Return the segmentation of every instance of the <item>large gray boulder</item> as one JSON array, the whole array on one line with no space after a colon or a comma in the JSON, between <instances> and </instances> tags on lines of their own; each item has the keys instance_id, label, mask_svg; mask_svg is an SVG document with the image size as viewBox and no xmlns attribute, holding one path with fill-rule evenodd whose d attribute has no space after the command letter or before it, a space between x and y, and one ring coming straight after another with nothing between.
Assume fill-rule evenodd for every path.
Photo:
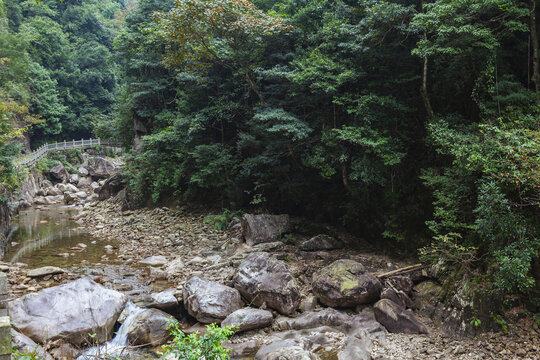
<instances>
[{"instance_id":1,"label":"large gray boulder","mask_svg":"<svg viewBox=\"0 0 540 360\"><path fill-rule=\"evenodd\" d=\"M352 316L332 308L326 308L317 312L307 312L294 318L284 317L280 317L275 320L275 327L280 330L300 330L327 327L333 328L347 334L355 335L359 333L367 334L371 337L385 337L385 330L383 326L376 321L373 311L369 308L365 309L359 314Z\"/></svg>"},{"instance_id":2,"label":"large gray boulder","mask_svg":"<svg viewBox=\"0 0 540 360\"><path fill-rule=\"evenodd\" d=\"M98 178L107 178L114 174L117 170L114 164L107 160L103 158L99 157L93 157L88 159L88 164L87 168L90 176Z\"/></svg>"},{"instance_id":3,"label":"large gray boulder","mask_svg":"<svg viewBox=\"0 0 540 360\"><path fill-rule=\"evenodd\" d=\"M193 277L184 285L183 292L183 296L184 304L189 314L197 319L200 323L207 323L220 322L230 314L242 307L242 303L240 294L237 290L219 283L202 279L198 277Z\"/></svg>"},{"instance_id":4,"label":"large gray boulder","mask_svg":"<svg viewBox=\"0 0 540 360\"><path fill-rule=\"evenodd\" d=\"M78 181L77 186L78 188L82 189L89 188L93 181L91 177L83 177Z\"/></svg>"},{"instance_id":5,"label":"large gray boulder","mask_svg":"<svg viewBox=\"0 0 540 360\"><path fill-rule=\"evenodd\" d=\"M184 269L184 262L182 258L181 257L177 257L177 258L167 263L165 270L168 276L171 276L169 277L180 275Z\"/></svg>"},{"instance_id":6,"label":"large gray boulder","mask_svg":"<svg viewBox=\"0 0 540 360\"><path fill-rule=\"evenodd\" d=\"M124 178L120 173L116 173L106 180L102 187L98 190L99 200L103 201L112 197L116 196L124 187Z\"/></svg>"},{"instance_id":7,"label":"large gray boulder","mask_svg":"<svg viewBox=\"0 0 540 360\"><path fill-rule=\"evenodd\" d=\"M345 313L332 308L326 308L322 310L314 312L306 312L299 316L293 318L289 317L278 317L275 322L278 329L283 330L295 330L310 329L325 326L333 327L339 329L343 332L346 332L350 330L349 326L351 325L351 317Z\"/></svg>"},{"instance_id":8,"label":"large gray boulder","mask_svg":"<svg viewBox=\"0 0 540 360\"><path fill-rule=\"evenodd\" d=\"M79 192L71 193L65 193L64 197L64 201L68 204L73 204L88 197L87 193L83 191L77 191Z\"/></svg>"},{"instance_id":9,"label":"large gray boulder","mask_svg":"<svg viewBox=\"0 0 540 360\"><path fill-rule=\"evenodd\" d=\"M242 233L245 240L248 245L252 245L262 243L273 242L279 240L281 235L290 231L289 215L272 215L266 214L258 215L244 214L242 220Z\"/></svg>"},{"instance_id":10,"label":"large gray boulder","mask_svg":"<svg viewBox=\"0 0 540 360\"><path fill-rule=\"evenodd\" d=\"M371 360L372 358L370 352L371 346L371 342L366 338L359 338L355 336L350 336L352 337L348 337L344 348L338 352L337 356L337 360Z\"/></svg>"},{"instance_id":11,"label":"large gray boulder","mask_svg":"<svg viewBox=\"0 0 540 360\"><path fill-rule=\"evenodd\" d=\"M403 291L392 288L391 289L390 287L383 290L380 295L381 299L390 299L390 300L404 308L411 308L412 306L412 302L410 298Z\"/></svg>"},{"instance_id":12,"label":"large gray boulder","mask_svg":"<svg viewBox=\"0 0 540 360\"><path fill-rule=\"evenodd\" d=\"M59 189L56 187L49 187L47 188L46 189L46 195L51 196L56 196L63 195L63 192Z\"/></svg>"},{"instance_id":13,"label":"large gray boulder","mask_svg":"<svg viewBox=\"0 0 540 360\"><path fill-rule=\"evenodd\" d=\"M34 204L39 205L44 205L63 204L64 202L64 197L63 195L60 195L56 196L44 196L46 197L40 196L34 198Z\"/></svg>"},{"instance_id":14,"label":"large gray boulder","mask_svg":"<svg viewBox=\"0 0 540 360\"><path fill-rule=\"evenodd\" d=\"M127 340L130 345L158 346L167 342L170 337L168 326L170 322L177 322L172 316L158 309L147 309L136 314L130 322L127 328Z\"/></svg>"},{"instance_id":15,"label":"large gray boulder","mask_svg":"<svg viewBox=\"0 0 540 360\"><path fill-rule=\"evenodd\" d=\"M256 329L266 327L271 325L273 320L273 316L271 312L266 310L250 308L244 308L236 311L232 313L225 318L221 324L222 327L229 326L234 326L236 331L238 332Z\"/></svg>"},{"instance_id":16,"label":"large gray boulder","mask_svg":"<svg viewBox=\"0 0 540 360\"><path fill-rule=\"evenodd\" d=\"M382 299L375 304L373 308L377 321L383 325L390 332L395 333L418 334L428 334L428 329L416 316L412 311L408 310L388 299Z\"/></svg>"},{"instance_id":17,"label":"large gray boulder","mask_svg":"<svg viewBox=\"0 0 540 360\"><path fill-rule=\"evenodd\" d=\"M62 181L67 181L71 178L70 177L67 171L64 166L65 165L60 164L53 167L49 170L50 175L55 179Z\"/></svg>"},{"instance_id":18,"label":"large gray boulder","mask_svg":"<svg viewBox=\"0 0 540 360\"><path fill-rule=\"evenodd\" d=\"M90 340L89 334L96 334L94 341L104 342L110 339L113 333L114 324L122 310L127 299L122 293L108 289L87 278L83 278L62 285L45 289L37 293L28 294L9 303L9 314L16 329L38 343L44 343L48 341L63 340L77 346Z\"/></svg>"},{"instance_id":19,"label":"large gray boulder","mask_svg":"<svg viewBox=\"0 0 540 360\"><path fill-rule=\"evenodd\" d=\"M432 281L425 281L416 285L414 288L412 302L413 300L413 308L416 310L424 310L428 308L433 308L437 305L442 290L441 286Z\"/></svg>"},{"instance_id":20,"label":"large gray boulder","mask_svg":"<svg viewBox=\"0 0 540 360\"><path fill-rule=\"evenodd\" d=\"M305 251L323 251L343 248L343 243L339 240L333 237L324 234L320 234L300 244L300 250Z\"/></svg>"},{"instance_id":21,"label":"large gray boulder","mask_svg":"<svg viewBox=\"0 0 540 360\"><path fill-rule=\"evenodd\" d=\"M233 278L234 285L246 299L256 306L260 306L264 304L270 308L274 309L285 315L290 315L294 313L299 306L301 301L301 297L299 289L293 277L286 267L284 262L276 259L269 254L261 252L251 254L245 258L238 268Z\"/></svg>"},{"instance_id":22,"label":"large gray boulder","mask_svg":"<svg viewBox=\"0 0 540 360\"><path fill-rule=\"evenodd\" d=\"M366 271L363 265L352 260L338 260L317 272L313 285L313 292L319 299L321 303L331 307L351 307L372 302L378 299L383 286L378 279L372 274Z\"/></svg>"},{"instance_id":23,"label":"large gray boulder","mask_svg":"<svg viewBox=\"0 0 540 360\"><path fill-rule=\"evenodd\" d=\"M64 193L75 193L79 191L77 187L75 185L71 184L57 184L57 188Z\"/></svg>"},{"instance_id":24,"label":"large gray boulder","mask_svg":"<svg viewBox=\"0 0 540 360\"><path fill-rule=\"evenodd\" d=\"M142 296L134 301L136 305L146 308L154 308L159 309L165 311L170 311L179 306L179 302L175 295L175 289L169 289L158 293L154 293Z\"/></svg>"}]
</instances>

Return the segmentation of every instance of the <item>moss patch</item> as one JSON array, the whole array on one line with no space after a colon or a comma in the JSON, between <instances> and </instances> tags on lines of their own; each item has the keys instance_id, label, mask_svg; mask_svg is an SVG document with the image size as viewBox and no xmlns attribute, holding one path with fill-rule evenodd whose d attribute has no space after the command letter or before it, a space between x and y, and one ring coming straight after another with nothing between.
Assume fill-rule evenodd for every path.
<instances>
[{"instance_id":1,"label":"moss patch","mask_svg":"<svg viewBox=\"0 0 540 360\"><path fill-rule=\"evenodd\" d=\"M359 281L357 280L347 279L343 279L342 283L341 281L341 285L340 292L343 293L344 291L353 289L359 285Z\"/></svg>"}]
</instances>

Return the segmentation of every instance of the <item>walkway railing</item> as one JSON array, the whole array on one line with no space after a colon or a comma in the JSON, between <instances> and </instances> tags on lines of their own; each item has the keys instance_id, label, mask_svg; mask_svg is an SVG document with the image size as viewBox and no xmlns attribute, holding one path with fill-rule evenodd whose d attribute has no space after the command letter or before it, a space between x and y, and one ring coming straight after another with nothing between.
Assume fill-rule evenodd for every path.
<instances>
[{"instance_id":1,"label":"walkway railing","mask_svg":"<svg viewBox=\"0 0 540 360\"><path fill-rule=\"evenodd\" d=\"M117 142L109 140L103 140L99 139L76 140L52 143L43 145L31 153L23 156L16 160L15 161L15 166L20 167L32 165L38 160L46 155L50 151L61 151L69 149L80 148L86 148L96 146L116 147L119 145Z\"/></svg>"}]
</instances>

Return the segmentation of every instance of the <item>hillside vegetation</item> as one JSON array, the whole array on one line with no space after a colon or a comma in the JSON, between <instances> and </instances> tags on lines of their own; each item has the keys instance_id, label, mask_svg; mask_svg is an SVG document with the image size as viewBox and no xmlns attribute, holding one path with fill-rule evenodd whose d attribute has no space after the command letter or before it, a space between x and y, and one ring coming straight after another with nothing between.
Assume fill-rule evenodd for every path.
<instances>
[{"instance_id":1,"label":"hillside vegetation","mask_svg":"<svg viewBox=\"0 0 540 360\"><path fill-rule=\"evenodd\" d=\"M96 136L118 139L131 149L125 171L131 192L140 205L178 199L231 209L264 210L308 217L316 221L338 224L374 243L415 253L418 248L423 261L446 263L456 277L491 283L501 292L520 292L538 302L540 233L540 81L538 1L488 0L381 1L265 0L143 0L126 2L109 0L22 1L4 0L0 15L0 100L2 181L7 184L14 138L29 124L37 122L28 133L33 147L50 140Z\"/></svg>"}]
</instances>

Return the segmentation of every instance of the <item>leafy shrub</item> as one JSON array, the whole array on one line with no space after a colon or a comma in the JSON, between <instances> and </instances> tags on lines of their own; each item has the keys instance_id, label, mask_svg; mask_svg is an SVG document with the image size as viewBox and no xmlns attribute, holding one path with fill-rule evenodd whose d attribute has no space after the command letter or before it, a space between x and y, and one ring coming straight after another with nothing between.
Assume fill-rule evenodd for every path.
<instances>
[{"instance_id":1,"label":"leafy shrub","mask_svg":"<svg viewBox=\"0 0 540 360\"><path fill-rule=\"evenodd\" d=\"M280 238L283 243L287 245L294 245L298 243L298 241L293 235L288 233L289 234L281 234Z\"/></svg>"},{"instance_id":2,"label":"leafy shrub","mask_svg":"<svg viewBox=\"0 0 540 360\"><path fill-rule=\"evenodd\" d=\"M68 158L66 153L62 151L49 151L46 156L48 158L52 160L55 160L59 162L65 166L69 164Z\"/></svg>"},{"instance_id":3,"label":"leafy shrub","mask_svg":"<svg viewBox=\"0 0 540 360\"><path fill-rule=\"evenodd\" d=\"M227 340L234 332L233 327L228 327L222 328L213 324L207 326L207 330L204 335L199 335L198 332L186 336L179 328L177 323L169 323L169 329L173 338L172 345L163 346L166 350L166 354L173 354L175 360L230 360L229 349L222 347L222 342Z\"/></svg>"},{"instance_id":4,"label":"leafy shrub","mask_svg":"<svg viewBox=\"0 0 540 360\"><path fill-rule=\"evenodd\" d=\"M460 234L454 233L450 233L445 235L439 235L434 237L432 243L428 246L424 247L419 250L420 257L422 261L430 263L436 263L441 260L456 268L463 267L470 271L472 264L477 258L476 256L478 248L470 246L466 246L459 244L462 238Z\"/></svg>"},{"instance_id":5,"label":"leafy shrub","mask_svg":"<svg viewBox=\"0 0 540 360\"><path fill-rule=\"evenodd\" d=\"M55 166L61 164L61 162L57 160L54 160L48 157L44 157L38 160L37 161L37 170L44 175L48 175L50 169Z\"/></svg>"},{"instance_id":6,"label":"leafy shrub","mask_svg":"<svg viewBox=\"0 0 540 360\"><path fill-rule=\"evenodd\" d=\"M73 148L75 149L66 149L64 152L65 157L68 162L74 163L78 163L80 160L80 155L82 154L83 150L78 148Z\"/></svg>"},{"instance_id":7,"label":"leafy shrub","mask_svg":"<svg viewBox=\"0 0 540 360\"><path fill-rule=\"evenodd\" d=\"M117 157L117 153L112 149L110 148L106 148L106 152L105 153L107 157L111 158L115 158Z\"/></svg>"},{"instance_id":8,"label":"leafy shrub","mask_svg":"<svg viewBox=\"0 0 540 360\"><path fill-rule=\"evenodd\" d=\"M240 219L240 212L233 212L227 209L225 209L221 214L215 215L209 215L204 218L203 222L206 224L214 224L214 229L219 231L223 231L227 230L228 225L233 218L237 218Z\"/></svg>"},{"instance_id":9,"label":"leafy shrub","mask_svg":"<svg viewBox=\"0 0 540 360\"><path fill-rule=\"evenodd\" d=\"M0 146L0 198L7 199L9 193L15 190L18 186L26 171L25 169L18 169L14 167L13 161L20 151L21 144L10 144Z\"/></svg>"},{"instance_id":10,"label":"leafy shrub","mask_svg":"<svg viewBox=\"0 0 540 360\"><path fill-rule=\"evenodd\" d=\"M435 234L435 241L430 247L420 250L423 260L433 263L443 260L452 263L455 273L472 266L477 258L476 270L487 267L496 287L507 293L518 291L524 293L534 291L536 280L531 276L532 262L540 253L539 223L534 217L539 208L538 191L540 184L538 161L540 154L540 146L537 140L540 135L540 123L531 116L510 113L507 118L501 118L496 121L464 126L463 118L449 116L435 120L429 125L430 139L436 147L436 151L453 159L452 165L441 169L431 169L423 174L426 185L433 189L434 201L434 219L426 223Z\"/></svg>"},{"instance_id":11,"label":"leafy shrub","mask_svg":"<svg viewBox=\"0 0 540 360\"><path fill-rule=\"evenodd\" d=\"M20 350L16 349L16 344L12 343L12 359L25 360L40 360L43 358L42 357L38 355L37 348L30 352L26 353L21 352Z\"/></svg>"}]
</instances>

